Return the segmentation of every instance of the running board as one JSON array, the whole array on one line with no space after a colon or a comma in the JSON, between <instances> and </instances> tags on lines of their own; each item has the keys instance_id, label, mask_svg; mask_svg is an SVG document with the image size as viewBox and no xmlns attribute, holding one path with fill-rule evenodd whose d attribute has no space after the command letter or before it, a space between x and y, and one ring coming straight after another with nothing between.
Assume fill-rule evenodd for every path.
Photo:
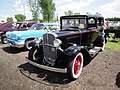
<instances>
[{"instance_id":1,"label":"running board","mask_svg":"<svg viewBox=\"0 0 120 90\"><path fill-rule=\"evenodd\" d=\"M93 57L100 51L101 51L102 47L95 47L89 50L89 52L90 56Z\"/></svg>"},{"instance_id":2,"label":"running board","mask_svg":"<svg viewBox=\"0 0 120 90\"><path fill-rule=\"evenodd\" d=\"M30 60L26 57L26 60L31 64L34 66L38 67L39 68L51 71L56 72L63 73L67 73L67 68L64 69L51 67L39 64L34 62Z\"/></svg>"}]
</instances>

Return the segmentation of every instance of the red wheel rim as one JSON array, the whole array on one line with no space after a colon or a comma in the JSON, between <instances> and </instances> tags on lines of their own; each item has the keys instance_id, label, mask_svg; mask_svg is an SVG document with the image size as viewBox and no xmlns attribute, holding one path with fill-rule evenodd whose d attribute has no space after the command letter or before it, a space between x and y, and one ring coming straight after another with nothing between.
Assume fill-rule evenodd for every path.
<instances>
[{"instance_id":1,"label":"red wheel rim","mask_svg":"<svg viewBox=\"0 0 120 90\"><path fill-rule=\"evenodd\" d=\"M81 56L79 55L76 59L74 65L74 74L76 75L80 72L82 60L81 61Z\"/></svg>"}]
</instances>

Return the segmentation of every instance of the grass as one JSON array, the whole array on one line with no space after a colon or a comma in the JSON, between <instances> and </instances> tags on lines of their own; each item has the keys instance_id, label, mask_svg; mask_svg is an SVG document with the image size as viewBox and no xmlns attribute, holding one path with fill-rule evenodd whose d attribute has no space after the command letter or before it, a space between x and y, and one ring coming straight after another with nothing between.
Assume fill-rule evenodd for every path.
<instances>
[{"instance_id":1,"label":"grass","mask_svg":"<svg viewBox=\"0 0 120 90\"><path fill-rule=\"evenodd\" d=\"M106 48L108 48L115 51L120 51L120 38L113 39L112 37L113 37L113 34L110 34L111 36L108 40L108 42L105 47Z\"/></svg>"}]
</instances>

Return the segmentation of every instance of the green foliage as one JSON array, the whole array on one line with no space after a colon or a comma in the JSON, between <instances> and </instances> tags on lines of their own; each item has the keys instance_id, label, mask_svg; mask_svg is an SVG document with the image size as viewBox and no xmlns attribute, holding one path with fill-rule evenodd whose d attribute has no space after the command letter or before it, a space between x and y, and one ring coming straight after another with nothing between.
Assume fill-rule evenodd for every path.
<instances>
[{"instance_id":1,"label":"green foliage","mask_svg":"<svg viewBox=\"0 0 120 90\"><path fill-rule=\"evenodd\" d=\"M65 16L69 16L74 14L73 13L71 10L67 10L69 11L65 12Z\"/></svg>"},{"instance_id":2,"label":"green foliage","mask_svg":"<svg viewBox=\"0 0 120 90\"><path fill-rule=\"evenodd\" d=\"M13 22L13 18L11 17L7 17L7 22Z\"/></svg>"},{"instance_id":3,"label":"green foliage","mask_svg":"<svg viewBox=\"0 0 120 90\"><path fill-rule=\"evenodd\" d=\"M74 15L80 15L80 12L75 12Z\"/></svg>"},{"instance_id":4,"label":"green foliage","mask_svg":"<svg viewBox=\"0 0 120 90\"><path fill-rule=\"evenodd\" d=\"M55 17L53 21L54 22L59 22L59 18L58 14L56 15L55 16Z\"/></svg>"},{"instance_id":5,"label":"green foliage","mask_svg":"<svg viewBox=\"0 0 120 90\"><path fill-rule=\"evenodd\" d=\"M120 51L120 38L115 39L111 38L115 35L111 34L110 33L111 37L110 39L109 37L108 44L106 44L105 48L108 48L115 51Z\"/></svg>"},{"instance_id":6,"label":"green foliage","mask_svg":"<svg viewBox=\"0 0 120 90\"><path fill-rule=\"evenodd\" d=\"M21 22L25 21L26 17L25 15L20 14L16 14L15 17L17 21L17 22Z\"/></svg>"},{"instance_id":7,"label":"green foliage","mask_svg":"<svg viewBox=\"0 0 120 90\"><path fill-rule=\"evenodd\" d=\"M55 3L54 5L53 0L38 0L39 5L41 8L41 13L43 17L43 21L48 21L49 22L53 20L55 9L56 11L55 7Z\"/></svg>"},{"instance_id":8,"label":"green foliage","mask_svg":"<svg viewBox=\"0 0 120 90\"><path fill-rule=\"evenodd\" d=\"M65 11L65 16L77 15L80 15L80 12L77 12L73 13L73 11L69 10L66 12Z\"/></svg>"},{"instance_id":9,"label":"green foliage","mask_svg":"<svg viewBox=\"0 0 120 90\"><path fill-rule=\"evenodd\" d=\"M38 3L39 0L28 0L29 7L31 12L32 12L33 21L38 21L39 16L40 12L40 7Z\"/></svg>"},{"instance_id":10,"label":"green foliage","mask_svg":"<svg viewBox=\"0 0 120 90\"><path fill-rule=\"evenodd\" d=\"M107 18L104 20L115 21L120 21L120 18L116 17L112 18Z\"/></svg>"},{"instance_id":11,"label":"green foliage","mask_svg":"<svg viewBox=\"0 0 120 90\"><path fill-rule=\"evenodd\" d=\"M4 20L1 20L1 22L4 22Z\"/></svg>"}]
</instances>

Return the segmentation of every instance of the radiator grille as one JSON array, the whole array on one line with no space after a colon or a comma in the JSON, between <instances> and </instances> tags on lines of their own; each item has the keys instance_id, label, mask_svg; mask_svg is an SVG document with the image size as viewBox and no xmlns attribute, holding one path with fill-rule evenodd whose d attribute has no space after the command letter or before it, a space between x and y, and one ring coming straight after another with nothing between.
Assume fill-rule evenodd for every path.
<instances>
[{"instance_id":1,"label":"radiator grille","mask_svg":"<svg viewBox=\"0 0 120 90\"><path fill-rule=\"evenodd\" d=\"M57 57L57 51L56 47L53 46L53 43L56 38L54 34L50 33L47 33L43 35L43 45L44 55L48 63L54 63Z\"/></svg>"}]
</instances>

